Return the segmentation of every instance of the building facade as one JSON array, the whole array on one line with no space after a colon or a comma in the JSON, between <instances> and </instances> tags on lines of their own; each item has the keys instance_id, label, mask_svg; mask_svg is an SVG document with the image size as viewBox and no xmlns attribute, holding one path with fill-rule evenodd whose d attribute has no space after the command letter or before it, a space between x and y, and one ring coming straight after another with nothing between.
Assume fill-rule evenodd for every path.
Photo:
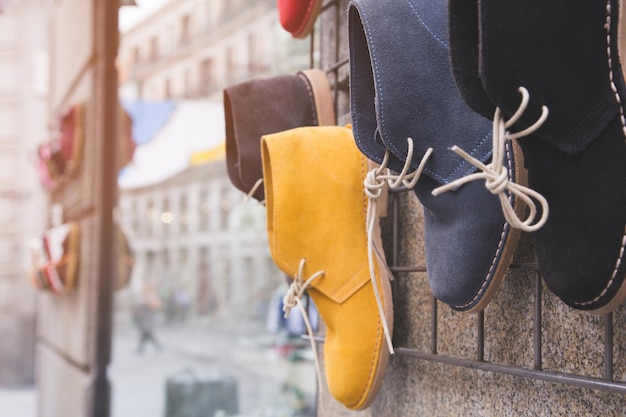
<instances>
[{"instance_id":1,"label":"building facade","mask_svg":"<svg viewBox=\"0 0 626 417\"><path fill-rule=\"evenodd\" d=\"M143 99L148 100L207 97L215 96L219 99L225 87L250 78L297 71L309 66L309 42L292 39L290 35L280 27L275 0L171 0L156 12L124 33L120 45L118 64L121 85L120 96L123 100Z\"/></svg>"},{"instance_id":2,"label":"building facade","mask_svg":"<svg viewBox=\"0 0 626 417\"><path fill-rule=\"evenodd\" d=\"M118 206L122 226L132 244L136 262L131 286L138 291L146 280L155 283L165 302L173 298L181 291L190 297L192 314L249 318L263 318L265 307L274 289L281 281L281 276L272 262L268 250L264 207L253 201L244 202L241 193L233 187L223 173L225 168L223 159L190 167L183 172L157 184L121 191Z\"/></svg>"},{"instance_id":3,"label":"building facade","mask_svg":"<svg viewBox=\"0 0 626 417\"><path fill-rule=\"evenodd\" d=\"M0 384L30 384L34 379L35 325L35 292L30 286L25 272L30 263L29 240L42 234L45 225L47 199L37 180L34 159L37 145L46 138L47 82L47 58L45 1L30 0L26 1L0 3L0 332L3 336L0 342Z\"/></svg>"},{"instance_id":4,"label":"building facade","mask_svg":"<svg viewBox=\"0 0 626 417\"><path fill-rule=\"evenodd\" d=\"M168 179L146 186L120 189L119 210L123 227L135 252L136 262L131 288L136 292L147 279L157 284L166 303L180 291L191 294L191 309L198 314L223 315L252 318L263 318L266 304L277 286L283 282L282 275L273 264L268 250L264 207L252 201L244 203L243 194L231 185L223 157L217 161L192 167ZM309 42L293 39L279 24L275 0L171 0L158 10L122 34L117 65L120 72L120 99L128 101L141 100L145 101L211 99L221 102L223 88L249 79L296 72L309 66ZM221 140L226 132L220 131Z\"/></svg>"}]
</instances>

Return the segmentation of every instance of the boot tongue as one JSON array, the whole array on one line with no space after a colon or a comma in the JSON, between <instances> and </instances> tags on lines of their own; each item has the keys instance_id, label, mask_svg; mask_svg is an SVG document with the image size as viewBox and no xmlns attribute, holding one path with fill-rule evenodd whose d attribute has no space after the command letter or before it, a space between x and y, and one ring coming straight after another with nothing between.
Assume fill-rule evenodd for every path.
<instances>
[{"instance_id":1,"label":"boot tongue","mask_svg":"<svg viewBox=\"0 0 626 417\"><path fill-rule=\"evenodd\" d=\"M362 108L352 109L356 140L374 140L376 131L371 131L374 124L365 119L372 117L374 104L376 109L376 124L382 141L399 159L407 155L407 138L412 138L415 145L411 168L416 169L429 146L435 149L423 173L442 183L446 183L475 171L474 167L447 149L455 144L485 163L491 155L491 121L477 114L465 103L454 82L449 63L447 1L428 1L424 0L394 1L390 8L389 1L363 0L351 4L350 21L351 44L357 46L351 56L356 61L369 60L370 65L352 65L353 89L370 84L375 86L370 99L372 109ZM355 97L354 103L363 107L367 101L359 97Z\"/></svg>"},{"instance_id":2,"label":"boot tongue","mask_svg":"<svg viewBox=\"0 0 626 417\"><path fill-rule=\"evenodd\" d=\"M312 282L311 287L337 303L342 303L369 281L367 255L367 241L365 219L367 209L363 183L367 170L367 161L356 147L351 129L333 126L300 128L262 137L263 168L266 196L268 238L272 257L279 268L291 276L296 276L302 258L306 260L303 276L309 276L319 271L324 271L324 275Z\"/></svg>"},{"instance_id":3,"label":"boot tongue","mask_svg":"<svg viewBox=\"0 0 626 417\"><path fill-rule=\"evenodd\" d=\"M617 57L617 36L611 36L611 32L615 33L616 19L610 19L606 2L581 1L554 1L532 0L523 2L502 0L481 0L479 13L480 29L480 75L488 94L509 118L519 106L518 87L525 87L530 93L530 103L517 128L527 127L536 121L543 105L548 107L550 114L545 124L533 135L567 154L575 154L585 149L606 127L620 109L610 83L611 64L609 56ZM612 74L615 82L623 82L619 70Z\"/></svg>"}]
</instances>

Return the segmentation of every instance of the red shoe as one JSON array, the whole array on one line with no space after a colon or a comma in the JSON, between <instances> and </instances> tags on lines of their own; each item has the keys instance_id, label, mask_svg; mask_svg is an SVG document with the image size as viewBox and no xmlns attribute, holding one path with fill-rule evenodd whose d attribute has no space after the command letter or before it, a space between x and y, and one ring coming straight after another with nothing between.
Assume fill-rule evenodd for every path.
<instances>
[{"instance_id":1,"label":"red shoe","mask_svg":"<svg viewBox=\"0 0 626 417\"><path fill-rule=\"evenodd\" d=\"M282 27L286 30L291 33L294 38L304 38L310 34L314 25L321 8L322 0L277 0L279 19Z\"/></svg>"}]
</instances>

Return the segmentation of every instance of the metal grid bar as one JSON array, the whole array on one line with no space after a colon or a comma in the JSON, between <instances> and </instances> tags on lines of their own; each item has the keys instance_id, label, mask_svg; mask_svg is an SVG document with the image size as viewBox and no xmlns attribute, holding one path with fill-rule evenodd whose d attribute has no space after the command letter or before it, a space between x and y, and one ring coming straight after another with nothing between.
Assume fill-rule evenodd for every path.
<instances>
[{"instance_id":1,"label":"metal grid bar","mask_svg":"<svg viewBox=\"0 0 626 417\"><path fill-rule=\"evenodd\" d=\"M476 314L477 337L476 342L476 359L438 354L438 301L432 296L430 332L431 342L430 351L426 352L406 347L396 347L397 354L422 360L538 380L618 393L626 395L626 383L614 381L613 346L613 314L604 315L604 363L603 378L597 378L576 374L543 370L542 279L537 263L515 263L510 266L510 271L534 271L533 348L533 369L509 364L485 361L485 320L484 312ZM348 80L339 81L339 70L349 64L349 58L340 56L341 44L341 33L347 33L346 28L340 26L340 13L345 13L346 0L329 0L322 7L321 14L333 12L335 25L334 32L334 40L327 39L323 36L320 37L320 48L334 48L335 54L332 62L322 62L323 68L329 76L333 90L336 115L342 116L337 107L339 91L348 92ZM397 196L410 190L400 189L390 193L391 237L391 261L390 270L395 273L414 272L426 272L425 265L399 265L400 230L399 225L400 206ZM313 39L311 45L311 62L313 65ZM316 341L323 341L323 338L316 337Z\"/></svg>"},{"instance_id":2,"label":"metal grid bar","mask_svg":"<svg viewBox=\"0 0 626 417\"><path fill-rule=\"evenodd\" d=\"M424 360L475 369L546 381L626 394L626 383L613 381L613 317L612 312L604 316L604 378L597 378L576 374L543 370L542 345L542 277L536 264L512 264L510 270L535 270L534 307L533 318L534 334L533 347L534 365L532 369L508 364L484 361L485 333L485 322L484 311L476 314L477 337L476 344L476 359L438 354L437 345L438 324L437 314L439 302L433 297L431 311L431 345L430 352L423 352L412 348L400 347L395 348L396 354L412 357ZM397 193L393 193L392 205L393 251L391 258L394 262L389 268L395 272L421 272L426 271L426 267L418 265L398 267L399 229L399 208Z\"/></svg>"}]
</instances>

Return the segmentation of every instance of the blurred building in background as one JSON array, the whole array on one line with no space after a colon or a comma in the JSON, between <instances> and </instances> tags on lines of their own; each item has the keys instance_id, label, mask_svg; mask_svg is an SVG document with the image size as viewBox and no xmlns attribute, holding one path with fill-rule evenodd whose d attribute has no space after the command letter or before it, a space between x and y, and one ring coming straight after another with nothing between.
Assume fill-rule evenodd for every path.
<instances>
[{"instance_id":1,"label":"blurred building in background","mask_svg":"<svg viewBox=\"0 0 626 417\"><path fill-rule=\"evenodd\" d=\"M164 300L166 317L176 317L179 296L189 297L191 312L196 314L248 318L263 318L266 304L281 277L271 260L268 249L264 207L254 202L242 203L242 194L228 183L223 174L224 164L220 159L191 166L181 173L156 184L121 191L119 205L123 226L129 235L136 258L133 285L139 290L142 281L149 280L156 283Z\"/></svg>"},{"instance_id":2,"label":"blurred building in background","mask_svg":"<svg viewBox=\"0 0 626 417\"><path fill-rule=\"evenodd\" d=\"M134 117L135 137L139 144L134 159L120 174L119 216L135 253L136 262L131 288L138 291L144 281L151 280L156 283L167 306L181 292L183 299L190 298L191 312L220 316L262 318L275 288L283 282L282 275L273 264L268 249L264 207L253 201L244 203L243 194L232 186L227 176L224 158L224 123L222 89L248 79L296 72L310 65L310 42L293 39L279 24L275 0L171 0L147 17L122 33L117 65L120 72L120 98ZM145 126L143 120L149 120L153 125Z\"/></svg>"},{"instance_id":3,"label":"blurred building in background","mask_svg":"<svg viewBox=\"0 0 626 417\"><path fill-rule=\"evenodd\" d=\"M38 181L35 168L36 146L46 138L48 65L45 0L0 1L0 335L0 385L30 384L34 379L35 326L35 292L29 284L26 271L30 261L29 240L42 235L46 222L46 197Z\"/></svg>"},{"instance_id":4,"label":"blurred building in background","mask_svg":"<svg viewBox=\"0 0 626 417\"><path fill-rule=\"evenodd\" d=\"M122 34L118 57L118 66L120 73L120 96L123 101L136 99L153 100L207 97L216 97L220 99L223 88L250 78L290 72L305 68L309 65L309 42L295 40L279 26L276 0L171 0L156 12Z\"/></svg>"}]
</instances>

